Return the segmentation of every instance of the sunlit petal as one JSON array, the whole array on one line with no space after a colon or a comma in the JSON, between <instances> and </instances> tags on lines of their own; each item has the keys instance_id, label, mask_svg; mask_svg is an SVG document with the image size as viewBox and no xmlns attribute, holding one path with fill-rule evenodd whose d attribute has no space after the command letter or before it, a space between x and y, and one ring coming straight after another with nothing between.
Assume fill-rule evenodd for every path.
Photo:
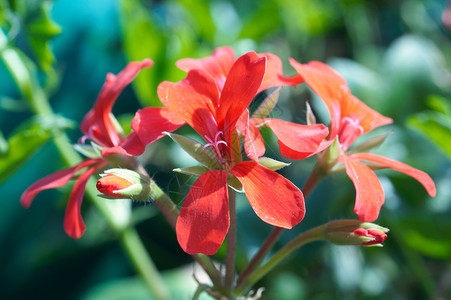
<instances>
[{"instance_id":1,"label":"sunlit petal","mask_svg":"<svg viewBox=\"0 0 451 300\"><path fill-rule=\"evenodd\" d=\"M238 163L230 172L238 178L242 185L249 201L256 214L265 222L278 227L287 228L291 228L300 222L303 218L305 214L305 207L303 194L297 187L283 176L254 162L249 161Z\"/></svg>"},{"instance_id":2,"label":"sunlit petal","mask_svg":"<svg viewBox=\"0 0 451 300\"><path fill-rule=\"evenodd\" d=\"M211 170L201 175L196 181L189 192L184 202L176 224L176 230L178 242L184 251L190 254L201 253L208 255L215 254L223 242L228 230L230 224L227 185L227 173L224 171Z\"/></svg>"}]
</instances>

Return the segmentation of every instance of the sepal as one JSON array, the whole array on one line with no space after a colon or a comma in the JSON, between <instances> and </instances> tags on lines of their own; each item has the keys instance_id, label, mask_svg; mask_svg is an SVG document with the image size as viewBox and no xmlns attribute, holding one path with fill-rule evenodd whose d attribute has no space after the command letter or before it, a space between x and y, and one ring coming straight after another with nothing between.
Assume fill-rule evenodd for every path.
<instances>
[{"instance_id":1,"label":"sepal","mask_svg":"<svg viewBox=\"0 0 451 300\"><path fill-rule=\"evenodd\" d=\"M194 176L198 177L209 170L209 169L203 166L190 166L192 167L178 168L172 170L175 172L180 173L192 176Z\"/></svg>"},{"instance_id":2,"label":"sepal","mask_svg":"<svg viewBox=\"0 0 451 300\"><path fill-rule=\"evenodd\" d=\"M205 166L210 169L218 169L219 167L215 156L209 149L204 147L204 145L193 139L176 134L172 133L164 132L164 134L168 135L171 139L181 147L191 156L199 162Z\"/></svg>"},{"instance_id":3,"label":"sepal","mask_svg":"<svg viewBox=\"0 0 451 300\"><path fill-rule=\"evenodd\" d=\"M386 133L386 134L374 137L364 142L363 142L356 146L351 148L347 152L349 155L357 153L366 152L368 152L372 150L377 147L384 142L387 137L392 133L390 132Z\"/></svg>"},{"instance_id":4,"label":"sepal","mask_svg":"<svg viewBox=\"0 0 451 300\"><path fill-rule=\"evenodd\" d=\"M318 155L318 161L321 167L324 171L329 172L337 163L339 159L341 152L340 144L338 140L338 136L336 136L333 142L323 151Z\"/></svg>"},{"instance_id":5,"label":"sepal","mask_svg":"<svg viewBox=\"0 0 451 300\"><path fill-rule=\"evenodd\" d=\"M258 159L258 163L263 166L274 171L278 170L290 165L292 163L287 163L283 162L267 157L262 157Z\"/></svg>"},{"instance_id":6,"label":"sepal","mask_svg":"<svg viewBox=\"0 0 451 300\"><path fill-rule=\"evenodd\" d=\"M251 118L266 118L272 111L276 105L277 104L281 88L282 87L279 87L273 92L265 98L265 99L256 110L252 115Z\"/></svg>"}]
</instances>

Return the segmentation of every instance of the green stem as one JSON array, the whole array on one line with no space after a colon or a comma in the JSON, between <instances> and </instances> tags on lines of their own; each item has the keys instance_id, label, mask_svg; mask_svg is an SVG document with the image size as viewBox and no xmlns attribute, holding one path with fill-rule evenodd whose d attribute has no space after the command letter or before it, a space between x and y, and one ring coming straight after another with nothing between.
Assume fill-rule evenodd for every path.
<instances>
[{"instance_id":1,"label":"green stem","mask_svg":"<svg viewBox=\"0 0 451 300\"><path fill-rule=\"evenodd\" d=\"M138 273L152 292L154 297L159 300L164 300L171 299L169 292L163 280L160 276L159 272L147 252L138 234L134 228L126 228L119 233L119 238L124 249L127 253L133 265Z\"/></svg>"},{"instance_id":2,"label":"green stem","mask_svg":"<svg viewBox=\"0 0 451 300\"><path fill-rule=\"evenodd\" d=\"M238 278L237 282L237 286L240 286L249 275L261 262L265 258L267 254L274 245L284 230L283 228L275 227L269 236L249 263L248 265ZM303 186L301 190L303 191L304 198L307 199L310 194L321 179L323 178L324 174L320 170L318 164L312 171Z\"/></svg>"},{"instance_id":3,"label":"green stem","mask_svg":"<svg viewBox=\"0 0 451 300\"><path fill-rule=\"evenodd\" d=\"M233 294L233 290L235 275L236 251L236 193L233 189L229 188L229 204L230 222L230 226L228 231L227 240L226 268L225 283L225 287L229 292L231 296Z\"/></svg>"},{"instance_id":4,"label":"green stem","mask_svg":"<svg viewBox=\"0 0 451 300\"><path fill-rule=\"evenodd\" d=\"M275 227L269 236L249 263L243 272L242 272L237 280L237 286L240 286L247 277L261 262L275 243L282 233L283 233L284 229L279 227Z\"/></svg>"},{"instance_id":5,"label":"green stem","mask_svg":"<svg viewBox=\"0 0 451 300\"><path fill-rule=\"evenodd\" d=\"M298 236L274 254L267 262L257 269L249 276L243 281L241 285L237 286L236 291L235 290L236 295L240 295L248 289L271 270L284 259L294 251L304 245L311 242L324 239L326 225L322 225L309 230Z\"/></svg>"}]
</instances>

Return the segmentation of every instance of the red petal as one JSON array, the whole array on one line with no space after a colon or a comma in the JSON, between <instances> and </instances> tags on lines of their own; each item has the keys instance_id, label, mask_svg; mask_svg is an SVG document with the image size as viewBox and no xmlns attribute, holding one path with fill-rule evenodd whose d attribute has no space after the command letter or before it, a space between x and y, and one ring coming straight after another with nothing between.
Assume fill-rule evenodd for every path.
<instances>
[{"instance_id":1,"label":"red petal","mask_svg":"<svg viewBox=\"0 0 451 300\"><path fill-rule=\"evenodd\" d=\"M370 162L389 168L396 170L414 178L423 185L430 196L433 197L436 195L436 188L434 183L430 176L424 172L420 170L416 169L398 161L382 156L370 153L355 153L357 154L350 155L349 158Z\"/></svg>"},{"instance_id":2,"label":"red petal","mask_svg":"<svg viewBox=\"0 0 451 300\"><path fill-rule=\"evenodd\" d=\"M264 120L269 122L265 125L270 128L279 140L279 143L281 154L286 157L292 159L303 159L317 153L320 145L323 140L328 134L328 129L323 124L307 125L303 125L285 121L278 119L271 119L269 118Z\"/></svg>"},{"instance_id":3,"label":"red petal","mask_svg":"<svg viewBox=\"0 0 451 300\"><path fill-rule=\"evenodd\" d=\"M189 192L184 202L176 224L176 230L178 242L184 251L190 254L202 253L207 255L211 255L217 252L224 240L228 230L230 222L229 217L229 210L227 186L227 173L224 171L211 170L203 174L198 178Z\"/></svg>"},{"instance_id":4,"label":"red petal","mask_svg":"<svg viewBox=\"0 0 451 300\"><path fill-rule=\"evenodd\" d=\"M340 126L341 118L341 108L342 98L350 94L348 86L344 78L330 67L323 63L315 61L310 62L307 64L301 64L293 59L290 59L290 63L295 70L302 76L307 84L322 100L328 109L331 119L331 138L334 138Z\"/></svg>"},{"instance_id":5,"label":"red petal","mask_svg":"<svg viewBox=\"0 0 451 300\"><path fill-rule=\"evenodd\" d=\"M202 70L207 73L215 80L219 90L222 90L228 74L232 66L235 61L235 55L233 49L229 47L222 47L216 49L211 56L200 59L182 59L176 62L176 66L184 71L188 72L194 69L198 69Z\"/></svg>"},{"instance_id":6,"label":"red petal","mask_svg":"<svg viewBox=\"0 0 451 300\"><path fill-rule=\"evenodd\" d=\"M81 215L81 205L85 191L86 184L90 177L101 167L105 166L107 163L105 162L98 165L91 167L80 175L74 185L66 208L64 220L64 227L65 231L70 237L75 238L80 238L84 232L86 228Z\"/></svg>"},{"instance_id":7,"label":"red petal","mask_svg":"<svg viewBox=\"0 0 451 300\"><path fill-rule=\"evenodd\" d=\"M244 147L247 157L255 161L259 158L264 155L265 151L266 151L264 141L258 129L254 124L254 123L249 120L249 111L246 109L239 119L237 123L237 127L238 129L244 137Z\"/></svg>"},{"instance_id":8,"label":"red petal","mask_svg":"<svg viewBox=\"0 0 451 300\"><path fill-rule=\"evenodd\" d=\"M169 109L160 107L148 107L138 111L132 121L131 127L138 136L142 143L146 145L151 144L165 135L161 132L173 132L186 122L175 113L170 111Z\"/></svg>"},{"instance_id":9,"label":"red petal","mask_svg":"<svg viewBox=\"0 0 451 300\"><path fill-rule=\"evenodd\" d=\"M360 121L360 124L363 128L365 133L376 127L391 123L392 119L383 116L369 107L351 94L348 86L344 78L332 68L322 62L313 61L306 64L300 64L291 58L290 63L296 70L303 77L305 81L322 100L328 109L331 117L331 139L334 138L340 127L341 119L345 117L349 117Z\"/></svg>"},{"instance_id":10,"label":"red petal","mask_svg":"<svg viewBox=\"0 0 451 300\"><path fill-rule=\"evenodd\" d=\"M133 132L123 140L119 146L111 147L106 147L102 148L102 153L103 157L106 157L113 154L120 154L128 156L138 156L142 154L145 150L145 146L141 141L135 132Z\"/></svg>"},{"instance_id":11,"label":"red petal","mask_svg":"<svg viewBox=\"0 0 451 300\"><path fill-rule=\"evenodd\" d=\"M283 75L282 63L279 57L271 53L262 53L257 55L261 57L267 57L267 62L265 75L261 85L259 89L259 92L272 87L281 86L288 86L286 85L295 86L304 81L301 75L297 75L289 77Z\"/></svg>"},{"instance_id":12,"label":"red petal","mask_svg":"<svg viewBox=\"0 0 451 300\"><path fill-rule=\"evenodd\" d=\"M385 198L384 192L379 180L374 172L366 165L350 157L341 156L344 161L346 169L346 173L353 182L356 190L356 197L354 211L362 222L372 222L376 220L379 214L381 206L383 205Z\"/></svg>"},{"instance_id":13,"label":"red petal","mask_svg":"<svg viewBox=\"0 0 451 300\"><path fill-rule=\"evenodd\" d=\"M249 161L239 163L229 172L237 177L243 186L246 195L252 207L257 215L265 222L275 226L289 229L300 222L303 218L305 214L305 208L303 194L297 187L283 176L254 162Z\"/></svg>"},{"instance_id":14,"label":"red petal","mask_svg":"<svg viewBox=\"0 0 451 300\"><path fill-rule=\"evenodd\" d=\"M120 138L116 131L110 118L110 114L115 101L124 88L132 82L142 68L147 68L153 66L153 61L149 59L146 59L141 62L137 61L129 63L117 76L113 74L109 73L96 101L93 108L87 114L82 121L80 127L82 132L90 139L102 146L117 146L120 142Z\"/></svg>"},{"instance_id":15,"label":"red petal","mask_svg":"<svg viewBox=\"0 0 451 300\"><path fill-rule=\"evenodd\" d=\"M23 192L20 201L22 205L27 209L31 204L36 195L43 190L56 188L60 187L64 185L74 176L77 171L90 165L92 165L101 161L100 159L90 159L84 161L78 165L73 167L56 172L45 177L39 180L33 184Z\"/></svg>"},{"instance_id":16,"label":"red petal","mask_svg":"<svg viewBox=\"0 0 451 300\"><path fill-rule=\"evenodd\" d=\"M366 133L377 127L389 124L393 122L392 119L384 116L369 107L361 101L356 97L350 94L346 101L342 105L342 118L347 117L359 120L361 125L364 130L364 133Z\"/></svg>"},{"instance_id":17,"label":"red petal","mask_svg":"<svg viewBox=\"0 0 451 300\"><path fill-rule=\"evenodd\" d=\"M215 119L216 110L218 105L219 92L216 84L210 76L202 71L198 70L191 70L185 79L176 83L164 81L158 87L158 96L162 103L171 111L175 113L192 127L202 136L206 135L210 138L214 140L217 131L217 127Z\"/></svg>"},{"instance_id":18,"label":"red petal","mask_svg":"<svg viewBox=\"0 0 451 300\"><path fill-rule=\"evenodd\" d=\"M226 136L229 136L228 131L235 129L236 123L238 119L251 102L256 95L261 84L265 71L266 59L265 57L259 58L255 52L248 52L237 59L229 73L220 98L220 104L217 116L218 128L223 131Z\"/></svg>"}]
</instances>

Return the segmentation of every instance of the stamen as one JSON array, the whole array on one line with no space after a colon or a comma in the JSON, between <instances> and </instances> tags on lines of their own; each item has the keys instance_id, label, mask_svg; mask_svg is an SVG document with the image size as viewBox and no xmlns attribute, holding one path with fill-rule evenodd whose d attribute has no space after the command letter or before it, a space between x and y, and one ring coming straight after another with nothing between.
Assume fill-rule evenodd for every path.
<instances>
[{"instance_id":1,"label":"stamen","mask_svg":"<svg viewBox=\"0 0 451 300\"><path fill-rule=\"evenodd\" d=\"M360 120L349 117L344 117L341 121L341 128L339 136L339 139L340 143L344 149L347 149L358 137L364 133L364 129L363 128L360 124Z\"/></svg>"}]
</instances>

